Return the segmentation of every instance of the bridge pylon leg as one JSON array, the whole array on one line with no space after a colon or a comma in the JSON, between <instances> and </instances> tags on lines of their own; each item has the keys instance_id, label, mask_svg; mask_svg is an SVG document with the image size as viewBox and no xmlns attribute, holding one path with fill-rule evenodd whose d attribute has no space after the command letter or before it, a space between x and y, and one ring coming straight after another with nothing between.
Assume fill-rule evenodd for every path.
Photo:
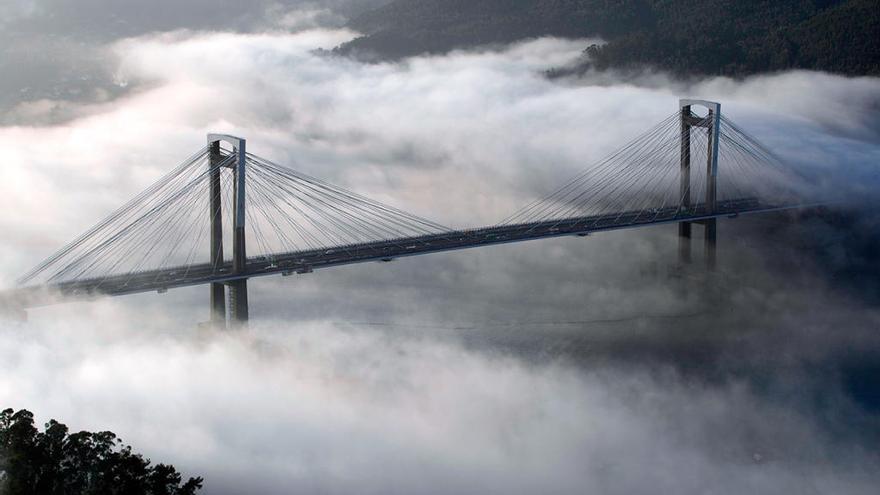
<instances>
[{"instance_id":1,"label":"bridge pylon leg","mask_svg":"<svg viewBox=\"0 0 880 495\"><path fill-rule=\"evenodd\" d=\"M246 272L245 215L245 171L246 164L244 144L243 139L237 151L239 158L236 165L234 184L234 203L235 213L233 229L233 273L240 274ZM247 279L240 279L229 283L231 310L230 315L231 323L240 327L246 325L249 319L249 313Z\"/></svg>"},{"instance_id":2,"label":"bridge pylon leg","mask_svg":"<svg viewBox=\"0 0 880 495\"><path fill-rule=\"evenodd\" d=\"M708 117L710 121L707 130L708 135L707 164L706 205L708 212L713 214L717 212L717 181L720 128L720 104L715 103L714 108L710 106ZM714 270L716 266L717 218L710 218L704 222L704 239L706 266L709 271Z\"/></svg>"},{"instance_id":3,"label":"bridge pylon leg","mask_svg":"<svg viewBox=\"0 0 880 495\"><path fill-rule=\"evenodd\" d=\"M210 306L211 308L210 321L213 327L226 327L226 315L225 286L221 283L210 283Z\"/></svg>"},{"instance_id":4,"label":"bridge pylon leg","mask_svg":"<svg viewBox=\"0 0 880 495\"><path fill-rule=\"evenodd\" d=\"M210 175L209 182L210 186L210 254L211 264L215 273L219 272L223 264L223 244L221 170L217 166L222 160L219 141L209 142L209 149L210 157L209 161ZM216 328L222 328L226 326L226 316L225 285L221 283L210 283L210 323Z\"/></svg>"},{"instance_id":5,"label":"bridge pylon leg","mask_svg":"<svg viewBox=\"0 0 880 495\"><path fill-rule=\"evenodd\" d=\"M678 225L679 247L679 261L682 265L691 263L691 248L692 226L690 222L680 222Z\"/></svg>"},{"instance_id":6,"label":"bridge pylon leg","mask_svg":"<svg viewBox=\"0 0 880 495\"><path fill-rule=\"evenodd\" d=\"M713 218L705 221L704 226L704 244L706 267L710 270L715 270L717 262L716 255L717 233L717 220Z\"/></svg>"},{"instance_id":7,"label":"bridge pylon leg","mask_svg":"<svg viewBox=\"0 0 880 495\"><path fill-rule=\"evenodd\" d=\"M691 114L691 108L688 104L680 106L681 118L680 170L680 210L687 210L691 205L691 176L690 172L691 160L691 130L688 118ZM679 263L685 265L691 263L691 241L692 227L690 222L680 222L678 225L679 243Z\"/></svg>"},{"instance_id":8,"label":"bridge pylon leg","mask_svg":"<svg viewBox=\"0 0 880 495\"><path fill-rule=\"evenodd\" d=\"M230 324L239 326L246 325L249 319L248 291L246 279L229 282Z\"/></svg>"}]
</instances>

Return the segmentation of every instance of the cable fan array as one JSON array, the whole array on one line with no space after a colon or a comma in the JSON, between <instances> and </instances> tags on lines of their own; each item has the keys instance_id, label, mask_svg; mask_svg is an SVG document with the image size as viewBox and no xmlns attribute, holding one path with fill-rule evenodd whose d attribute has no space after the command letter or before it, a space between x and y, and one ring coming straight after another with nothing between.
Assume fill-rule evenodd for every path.
<instances>
[{"instance_id":1,"label":"cable fan array","mask_svg":"<svg viewBox=\"0 0 880 495\"><path fill-rule=\"evenodd\" d=\"M681 114L677 111L616 152L574 177L552 193L529 204L502 221L501 226L586 217L606 218L624 213L635 213L628 217L647 222L658 215L693 215L705 206L706 199L710 132L706 127L692 127L690 133L690 180L687 188L683 190L681 176L682 137ZM716 183L716 201L721 204L749 199L768 205L796 204L801 178L769 150L731 121L722 115L720 129L718 169Z\"/></svg>"},{"instance_id":2,"label":"cable fan array","mask_svg":"<svg viewBox=\"0 0 880 495\"><path fill-rule=\"evenodd\" d=\"M189 271L208 266L210 261L210 226L212 217L220 216L223 226L224 259L228 262L232 257L232 236L235 151L223 150L220 161L210 166L210 153L207 147L196 153L129 202L19 279L19 285L54 284L76 281L100 279L153 272L184 276ZM443 233L450 229L279 165L252 154L247 154L246 219L247 254L249 259L271 259L280 254ZM220 174L222 197L220 211L210 211L210 175L218 170Z\"/></svg>"}]
</instances>

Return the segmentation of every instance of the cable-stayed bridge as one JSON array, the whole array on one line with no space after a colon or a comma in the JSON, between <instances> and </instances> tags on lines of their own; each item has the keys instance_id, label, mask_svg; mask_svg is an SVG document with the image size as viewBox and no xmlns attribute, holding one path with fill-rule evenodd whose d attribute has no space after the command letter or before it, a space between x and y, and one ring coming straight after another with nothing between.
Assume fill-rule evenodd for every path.
<instances>
[{"instance_id":1,"label":"cable-stayed bridge","mask_svg":"<svg viewBox=\"0 0 880 495\"><path fill-rule=\"evenodd\" d=\"M689 262L692 225L703 225L706 261L714 267L717 218L803 207L811 202L804 197L803 179L752 136L721 114L720 103L682 99L677 111L599 163L595 164L545 197L537 199L494 226L462 230L450 228L295 171L248 152L244 138L215 134L208 135L208 144L133 199L21 277L16 288L0 294L0 305L21 310L73 298L112 296L209 284L212 323L219 325L249 320L247 280L262 275L307 273L320 268L513 242L671 223L678 224L681 260ZM693 107L703 107L704 116L698 116Z\"/></svg>"}]
</instances>

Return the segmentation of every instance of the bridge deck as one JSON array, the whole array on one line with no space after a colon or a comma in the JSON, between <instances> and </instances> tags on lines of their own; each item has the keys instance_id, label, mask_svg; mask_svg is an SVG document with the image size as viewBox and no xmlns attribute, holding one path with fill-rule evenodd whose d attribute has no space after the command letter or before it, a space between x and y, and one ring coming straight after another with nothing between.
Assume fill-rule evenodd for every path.
<instances>
[{"instance_id":1,"label":"bridge deck","mask_svg":"<svg viewBox=\"0 0 880 495\"><path fill-rule=\"evenodd\" d=\"M394 239L383 241L285 253L248 259L246 272L233 274L231 261L216 270L208 263L117 275L106 277L15 289L0 295L0 304L21 307L34 307L52 303L58 295L76 298L91 298L99 296L113 296L153 291L163 291L167 289L278 274L307 273L317 269L341 265L393 259L400 257L553 237L575 235L668 223L691 222L714 218L794 208L762 204L754 199L739 199L719 203L714 213L708 212L704 205L692 205L685 214L677 206L648 211L632 211L613 214L452 231L436 234Z\"/></svg>"}]
</instances>

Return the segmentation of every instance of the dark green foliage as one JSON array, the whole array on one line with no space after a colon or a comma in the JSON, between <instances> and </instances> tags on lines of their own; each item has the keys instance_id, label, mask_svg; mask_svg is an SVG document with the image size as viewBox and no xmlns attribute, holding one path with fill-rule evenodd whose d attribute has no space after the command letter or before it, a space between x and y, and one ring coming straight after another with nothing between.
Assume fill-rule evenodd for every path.
<instances>
[{"instance_id":1,"label":"dark green foliage","mask_svg":"<svg viewBox=\"0 0 880 495\"><path fill-rule=\"evenodd\" d=\"M685 75L702 74L740 75L797 68L822 70L855 75L880 75L880 0L453 0L397 0L352 20L351 26L368 34L338 48L336 52L392 59L423 53L441 53L451 49L506 42L546 35L569 37L600 36L609 43L588 48L589 64L598 68L655 67Z\"/></svg>"},{"instance_id":2,"label":"dark green foliage","mask_svg":"<svg viewBox=\"0 0 880 495\"><path fill-rule=\"evenodd\" d=\"M0 412L0 495L38 495L68 494L109 495L191 495L201 488L202 478L191 478L181 485L181 476L173 466L160 464L151 467L149 460L131 452L130 446L123 446L113 432L81 432L70 434L66 426L53 420L46 424L43 433L35 427L32 413L26 410L15 412L11 408Z\"/></svg>"}]
</instances>

